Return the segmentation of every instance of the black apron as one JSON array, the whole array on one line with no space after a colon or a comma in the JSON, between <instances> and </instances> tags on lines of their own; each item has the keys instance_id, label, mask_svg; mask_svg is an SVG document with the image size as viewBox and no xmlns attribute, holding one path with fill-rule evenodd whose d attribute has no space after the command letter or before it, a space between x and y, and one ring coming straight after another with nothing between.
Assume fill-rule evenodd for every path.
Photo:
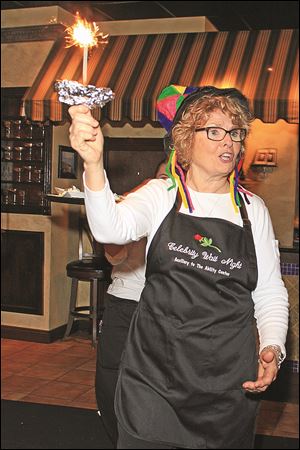
<instances>
[{"instance_id":1,"label":"black apron","mask_svg":"<svg viewBox=\"0 0 300 450\"><path fill-rule=\"evenodd\" d=\"M115 409L120 426L128 433L142 440L171 445L180 448L233 448L253 448L254 432L258 401L256 396L247 394L241 386L244 381L257 379L257 356L253 301L251 295L257 284L257 263L251 227L244 203L240 209L243 222L243 228L224 219L196 217L176 212L176 203L160 226L151 244L147 259L146 284L131 323L126 348L123 354L115 398Z\"/></svg>"}]
</instances>

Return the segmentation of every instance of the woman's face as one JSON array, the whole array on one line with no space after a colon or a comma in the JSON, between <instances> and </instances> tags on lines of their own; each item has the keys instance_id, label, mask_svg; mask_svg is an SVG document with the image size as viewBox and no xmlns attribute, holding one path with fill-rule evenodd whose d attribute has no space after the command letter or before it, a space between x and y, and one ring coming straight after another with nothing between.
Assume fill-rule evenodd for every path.
<instances>
[{"instance_id":1,"label":"woman's face","mask_svg":"<svg viewBox=\"0 0 300 450\"><path fill-rule=\"evenodd\" d=\"M242 142L233 142L228 132L221 141L215 141L208 139L206 130L195 132L191 156L191 166L205 172L205 175L210 177L217 176L226 176L231 173L234 168L236 161L236 159L241 149ZM211 113L209 118L205 124L199 126L199 128L210 127L220 127L229 131L238 127L232 123L232 119L220 110L216 110Z\"/></svg>"}]
</instances>

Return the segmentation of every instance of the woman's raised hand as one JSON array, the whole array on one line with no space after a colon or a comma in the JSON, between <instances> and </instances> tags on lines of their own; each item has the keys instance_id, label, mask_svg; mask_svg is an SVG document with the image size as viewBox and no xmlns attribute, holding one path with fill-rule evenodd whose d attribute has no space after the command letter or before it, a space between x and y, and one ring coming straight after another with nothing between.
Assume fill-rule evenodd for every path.
<instances>
[{"instance_id":1,"label":"woman's raised hand","mask_svg":"<svg viewBox=\"0 0 300 450\"><path fill-rule=\"evenodd\" d=\"M69 113L72 119L72 123L69 130L70 142L73 149L75 149L84 161L85 166L92 166L101 164L103 155L103 145L104 139L98 121L92 117L90 109L84 105L78 105L69 107Z\"/></svg>"}]
</instances>

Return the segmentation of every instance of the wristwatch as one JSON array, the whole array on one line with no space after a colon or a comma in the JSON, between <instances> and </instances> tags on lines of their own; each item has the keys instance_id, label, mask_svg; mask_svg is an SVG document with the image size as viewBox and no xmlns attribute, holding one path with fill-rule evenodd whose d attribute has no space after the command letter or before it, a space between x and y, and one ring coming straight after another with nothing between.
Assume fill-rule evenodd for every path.
<instances>
[{"instance_id":1,"label":"wristwatch","mask_svg":"<svg viewBox=\"0 0 300 450\"><path fill-rule=\"evenodd\" d=\"M277 365L278 369L279 369L281 365L285 358L283 353L282 353L281 349L279 345L268 345L261 350L260 354L265 351L272 350L275 352L276 357L277 361Z\"/></svg>"}]
</instances>

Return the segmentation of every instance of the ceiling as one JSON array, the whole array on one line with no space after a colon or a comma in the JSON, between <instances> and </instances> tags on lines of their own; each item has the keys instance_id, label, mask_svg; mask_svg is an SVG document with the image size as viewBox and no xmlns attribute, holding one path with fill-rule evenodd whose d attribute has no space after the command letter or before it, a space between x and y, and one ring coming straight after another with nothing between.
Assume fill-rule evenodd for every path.
<instances>
[{"instance_id":1,"label":"ceiling","mask_svg":"<svg viewBox=\"0 0 300 450\"><path fill-rule=\"evenodd\" d=\"M50 6L57 5L74 14L78 11L80 15L88 20L99 21L109 21L180 17L206 16L219 31L271 29L290 29L299 28L299 1L293 1L176 1L55 1L1 1L1 10Z\"/></svg>"}]
</instances>

